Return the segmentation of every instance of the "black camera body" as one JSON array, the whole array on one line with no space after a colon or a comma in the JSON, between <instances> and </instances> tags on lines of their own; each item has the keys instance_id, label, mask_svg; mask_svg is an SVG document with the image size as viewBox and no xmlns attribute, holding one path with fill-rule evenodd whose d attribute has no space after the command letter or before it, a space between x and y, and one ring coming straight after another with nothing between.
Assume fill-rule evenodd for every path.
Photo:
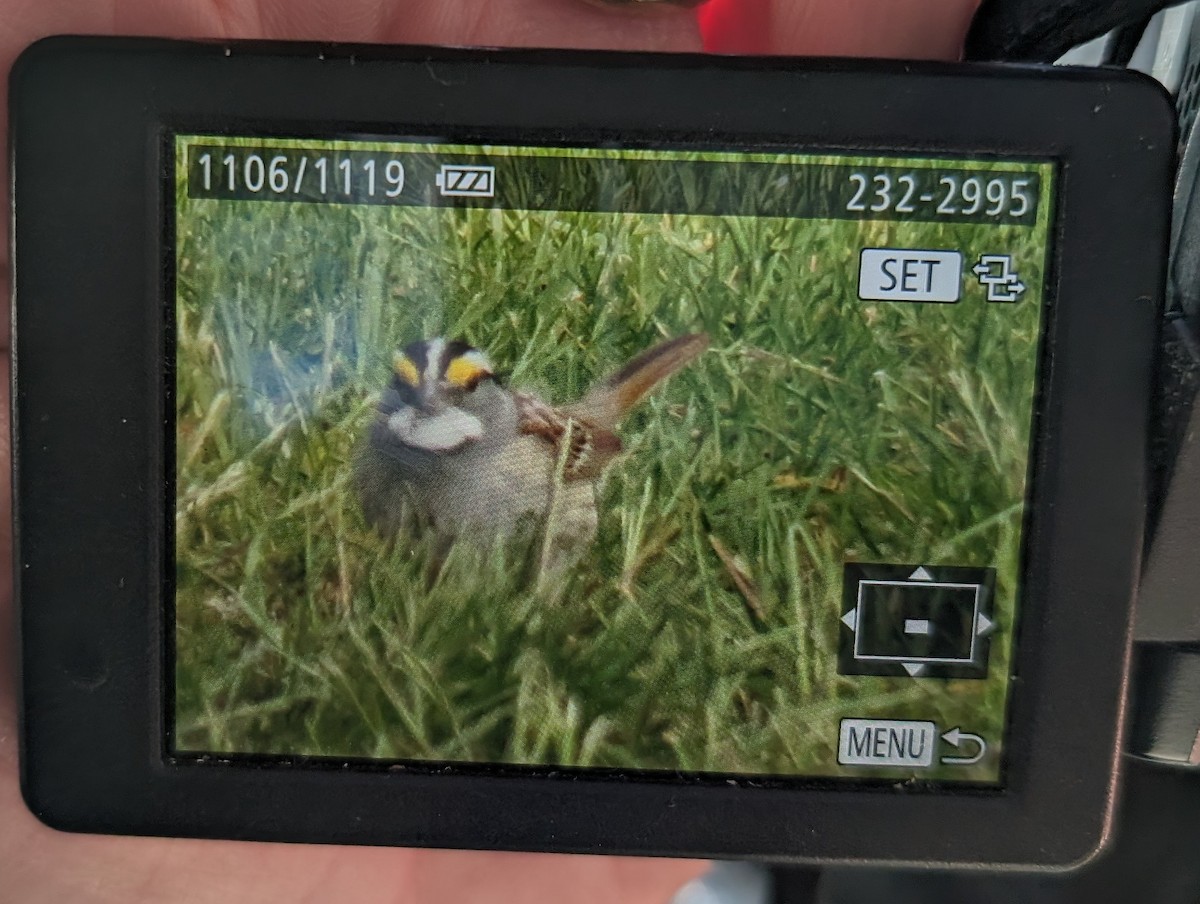
<instances>
[{"instance_id":1,"label":"black camera body","mask_svg":"<svg viewBox=\"0 0 1200 904\"><path fill-rule=\"evenodd\" d=\"M22 658L21 781L32 812L65 830L253 839L744 858L1063 868L1092 856L1110 832L1130 658L1130 615L1147 501L1147 454L1175 138L1170 100L1150 81L1115 71L519 51L478 51L55 38L28 49L12 73L16 565Z\"/></svg>"}]
</instances>

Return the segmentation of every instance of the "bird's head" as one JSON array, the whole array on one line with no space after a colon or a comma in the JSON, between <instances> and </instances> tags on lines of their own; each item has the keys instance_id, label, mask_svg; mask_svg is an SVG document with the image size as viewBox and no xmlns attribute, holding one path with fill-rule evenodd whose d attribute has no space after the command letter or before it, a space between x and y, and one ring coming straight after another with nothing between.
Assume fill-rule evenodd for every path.
<instances>
[{"instance_id":1,"label":"bird's head","mask_svg":"<svg viewBox=\"0 0 1200 904\"><path fill-rule=\"evenodd\" d=\"M380 415L385 418L389 441L398 441L406 446L433 452L455 451L481 438L487 409L477 397L485 387L495 387L496 376L486 355L466 342L438 337L414 342L394 354L391 381L380 405Z\"/></svg>"},{"instance_id":2,"label":"bird's head","mask_svg":"<svg viewBox=\"0 0 1200 904\"><path fill-rule=\"evenodd\" d=\"M461 340L449 340L438 337L412 342L393 356L393 375L391 387L404 403L428 415L434 415L450 407L456 407L482 384L496 378L487 356L480 350Z\"/></svg>"}]
</instances>

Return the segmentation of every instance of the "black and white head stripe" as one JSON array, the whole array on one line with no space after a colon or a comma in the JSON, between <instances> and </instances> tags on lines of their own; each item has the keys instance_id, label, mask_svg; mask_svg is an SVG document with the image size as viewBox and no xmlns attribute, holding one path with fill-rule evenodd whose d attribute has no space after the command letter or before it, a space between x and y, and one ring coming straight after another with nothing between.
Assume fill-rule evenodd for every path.
<instances>
[{"instance_id":1,"label":"black and white head stripe","mask_svg":"<svg viewBox=\"0 0 1200 904\"><path fill-rule=\"evenodd\" d=\"M434 387L442 380L458 388L471 390L482 380L494 376L490 362L482 352L462 340L447 340L441 337L411 343L395 356L393 367L398 382L413 390Z\"/></svg>"},{"instance_id":2,"label":"black and white head stripe","mask_svg":"<svg viewBox=\"0 0 1200 904\"><path fill-rule=\"evenodd\" d=\"M421 367L422 381L427 386L434 386L445 371L446 362L445 358L447 347L446 340L441 337L435 337L425 341L424 346L425 359Z\"/></svg>"}]
</instances>

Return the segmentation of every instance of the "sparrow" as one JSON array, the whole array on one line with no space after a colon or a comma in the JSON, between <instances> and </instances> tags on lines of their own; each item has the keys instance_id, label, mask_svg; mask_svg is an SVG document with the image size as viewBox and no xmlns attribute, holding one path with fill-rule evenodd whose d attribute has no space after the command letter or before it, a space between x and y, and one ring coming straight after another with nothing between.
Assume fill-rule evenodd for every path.
<instances>
[{"instance_id":1,"label":"sparrow","mask_svg":"<svg viewBox=\"0 0 1200 904\"><path fill-rule=\"evenodd\" d=\"M415 341L393 355L392 373L354 460L354 479L367 521L382 535L392 537L413 531L430 531L444 540L508 538L532 532L540 540L539 581L559 576L582 556L595 538L598 523L597 483L623 450L617 429L624 418L645 396L698 357L708 345L708 336L699 333L680 336L651 347L599 382L573 404L552 405L535 393L510 388L502 383L485 352L463 341L438 338Z\"/></svg>"}]
</instances>

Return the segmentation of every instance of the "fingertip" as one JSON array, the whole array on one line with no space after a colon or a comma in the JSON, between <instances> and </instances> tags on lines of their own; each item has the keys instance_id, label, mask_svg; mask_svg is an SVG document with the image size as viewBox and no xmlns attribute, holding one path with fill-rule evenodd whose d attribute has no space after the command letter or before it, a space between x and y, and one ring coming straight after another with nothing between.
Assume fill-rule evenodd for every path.
<instances>
[{"instance_id":1,"label":"fingertip","mask_svg":"<svg viewBox=\"0 0 1200 904\"><path fill-rule=\"evenodd\" d=\"M682 52L699 50L702 44L694 9L672 4L616 4L587 0L501 0L477 6L478 0L466 0L466 3L432 4L412 10L405 20L397 23L397 39L412 43Z\"/></svg>"},{"instance_id":2,"label":"fingertip","mask_svg":"<svg viewBox=\"0 0 1200 904\"><path fill-rule=\"evenodd\" d=\"M770 52L771 0L710 0L699 10L698 17L704 49L712 53L756 55Z\"/></svg>"},{"instance_id":3,"label":"fingertip","mask_svg":"<svg viewBox=\"0 0 1200 904\"><path fill-rule=\"evenodd\" d=\"M806 56L878 57L913 59L961 59L963 43L979 0L890 0L885 4L871 0L712 0L700 15L705 48L714 52Z\"/></svg>"}]
</instances>

